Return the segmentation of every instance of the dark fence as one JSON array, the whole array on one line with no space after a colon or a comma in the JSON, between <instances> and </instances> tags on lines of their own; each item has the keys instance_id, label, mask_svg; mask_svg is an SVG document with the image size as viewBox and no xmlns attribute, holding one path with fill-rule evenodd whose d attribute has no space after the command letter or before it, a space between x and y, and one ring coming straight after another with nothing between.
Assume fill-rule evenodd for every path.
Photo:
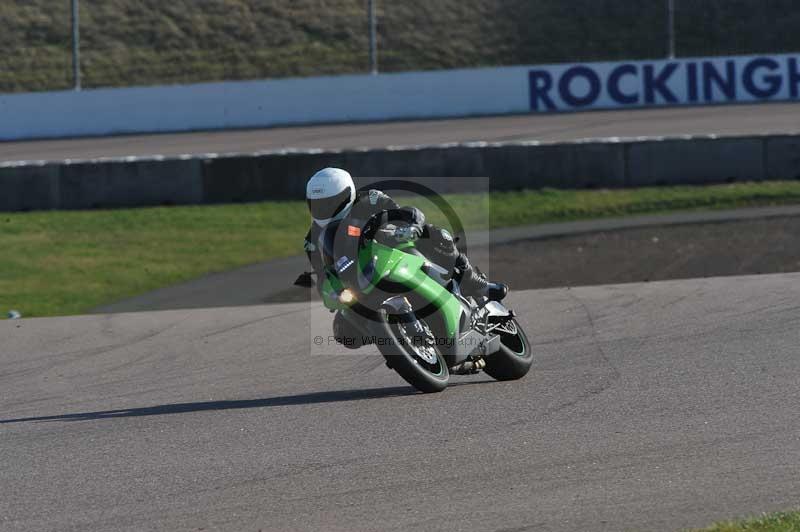
<instances>
[{"instance_id":1,"label":"dark fence","mask_svg":"<svg viewBox=\"0 0 800 532\"><path fill-rule=\"evenodd\" d=\"M303 198L307 177L327 165L348 168L356 177L419 179L424 183L436 178L436 190L443 192L471 192L458 177L489 177L492 190L538 189L543 187L566 188L621 187L800 179L800 136L779 135L723 138L703 137L622 142L593 142L432 147L413 149L295 153L187 159L58 163L43 165L0 165L0 211L44 209L81 209L107 207L244 202Z\"/></svg>"},{"instance_id":2,"label":"dark fence","mask_svg":"<svg viewBox=\"0 0 800 532\"><path fill-rule=\"evenodd\" d=\"M368 0L171 0L79 0L81 29L81 69L84 87L127 86L365 72L369 70ZM668 0L387 0L376 0L380 71L392 71L666 57L669 52ZM771 53L800 51L800 4L795 0L674 0L674 43L677 56L693 56ZM0 92L64 89L72 86L70 0L0 0Z\"/></svg>"}]
</instances>

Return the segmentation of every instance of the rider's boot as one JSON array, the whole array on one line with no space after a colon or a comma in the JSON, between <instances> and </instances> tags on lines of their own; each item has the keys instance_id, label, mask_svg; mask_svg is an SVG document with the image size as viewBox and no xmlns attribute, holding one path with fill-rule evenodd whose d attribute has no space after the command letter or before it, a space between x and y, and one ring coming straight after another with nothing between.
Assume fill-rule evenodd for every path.
<instances>
[{"instance_id":1,"label":"rider's boot","mask_svg":"<svg viewBox=\"0 0 800 532\"><path fill-rule=\"evenodd\" d=\"M473 268L465 254L460 254L456 260L456 268L459 273L460 283L462 293L467 296L478 297L485 297L490 300L495 301L500 301L508 294L508 287L506 284L488 281L482 273L480 273Z\"/></svg>"}]
</instances>

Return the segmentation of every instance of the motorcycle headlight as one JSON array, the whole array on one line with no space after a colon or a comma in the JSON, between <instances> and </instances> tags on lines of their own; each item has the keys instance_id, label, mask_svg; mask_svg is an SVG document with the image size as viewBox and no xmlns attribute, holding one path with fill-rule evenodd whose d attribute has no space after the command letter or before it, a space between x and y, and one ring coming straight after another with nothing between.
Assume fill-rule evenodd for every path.
<instances>
[{"instance_id":1,"label":"motorcycle headlight","mask_svg":"<svg viewBox=\"0 0 800 532\"><path fill-rule=\"evenodd\" d=\"M355 294L349 289L345 289L340 293L339 298L340 302L344 304L349 304L353 303L356 299Z\"/></svg>"}]
</instances>

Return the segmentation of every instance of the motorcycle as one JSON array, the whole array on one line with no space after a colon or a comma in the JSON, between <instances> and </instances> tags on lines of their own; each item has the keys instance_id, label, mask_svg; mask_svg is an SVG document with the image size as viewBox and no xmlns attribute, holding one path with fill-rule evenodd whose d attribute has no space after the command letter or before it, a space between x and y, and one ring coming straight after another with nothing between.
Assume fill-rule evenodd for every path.
<instances>
[{"instance_id":1,"label":"motorcycle","mask_svg":"<svg viewBox=\"0 0 800 532\"><path fill-rule=\"evenodd\" d=\"M377 346L388 366L419 391L428 393L444 391L452 374L472 374L482 371L500 381L519 379L526 375L532 366L533 358L529 342L514 313L499 302L465 296L461 293L458 270L449 270L431 262L418 251L413 241L401 240L402 229L382 211L363 221L351 219L327 228L323 238L324 276L320 290L325 307L334 313L334 336L338 343L350 349L357 349L369 344ZM310 287L316 285L310 273L303 273L295 285Z\"/></svg>"}]
</instances>

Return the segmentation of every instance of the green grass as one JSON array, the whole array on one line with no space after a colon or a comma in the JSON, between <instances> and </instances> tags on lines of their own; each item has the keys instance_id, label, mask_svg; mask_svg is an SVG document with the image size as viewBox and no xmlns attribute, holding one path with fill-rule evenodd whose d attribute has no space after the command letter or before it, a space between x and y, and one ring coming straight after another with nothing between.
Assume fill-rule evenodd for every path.
<instances>
[{"instance_id":1,"label":"green grass","mask_svg":"<svg viewBox=\"0 0 800 532\"><path fill-rule=\"evenodd\" d=\"M0 214L0 314L16 308L26 316L45 316L81 313L93 307L207 274L301 252L302 241L310 221L303 202L266 202L251 204L82 211L60 211ZM494 227L693 209L716 209L749 206L800 203L800 182L767 182L698 187L666 187L618 190L550 190L494 193L490 196L462 195L446 196L467 228ZM443 217L424 200L414 202L426 212L431 222L445 225Z\"/></svg>"},{"instance_id":2,"label":"green grass","mask_svg":"<svg viewBox=\"0 0 800 532\"><path fill-rule=\"evenodd\" d=\"M81 0L82 70L86 87L140 85L363 72L368 68L366 0L171 0ZM655 58L666 56L666 10L663 2L635 2L620 0L378 0L380 60L382 71L453 68L573 61ZM800 13L794 0L706 0L702 2L676 1L677 52L682 56L800 51ZM64 89L70 86L71 73L70 0L0 0L0 92Z\"/></svg>"},{"instance_id":3,"label":"green grass","mask_svg":"<svg viewBox=\"0 0 800 532\"><path fill-rule=\"evenodd\" d=\"M800 512L794 512L782 512L769 514L765 514L759 517L740 521L731 521L718 523L707 528L695 532L800 532Z\"/></svg>"}]
</instances>

